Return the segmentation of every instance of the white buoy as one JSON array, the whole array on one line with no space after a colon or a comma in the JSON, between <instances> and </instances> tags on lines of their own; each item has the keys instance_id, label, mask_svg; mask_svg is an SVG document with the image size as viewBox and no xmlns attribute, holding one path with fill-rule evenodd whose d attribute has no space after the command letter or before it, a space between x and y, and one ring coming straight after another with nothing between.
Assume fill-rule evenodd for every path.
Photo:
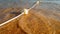
<instances>
[{"instance_id":1,"label":"white buoy","mask_svg":"<svg viewBox=\"0 0 60 34\"><path fill-rule=\"evenodd\" d=\"M39 1L37 1L37 4L39 4Z\"/></svg>"},{"instance_id":2,"label":"white buoy","mask_svg":"<svg viewBox=\"0 0 60 34\"><path fill-rule=\"evenodd\" d=\"M37 1L35 5L34 4L31 8L27 9L24 9L24 14L28 14L29 10L30 10L35 7L35 6L39 4L39 1Z\"/></svg>"},{"instance_id":3,"label":"white buoy","mask_svg":"<svg viewBox=\"0 0 60 34\"><path fill-rule=\"evenodd\" d=\"M28 14L29 9L28 11L28 9L24 9L24 14Z\"/></svg>"}]
</instances>

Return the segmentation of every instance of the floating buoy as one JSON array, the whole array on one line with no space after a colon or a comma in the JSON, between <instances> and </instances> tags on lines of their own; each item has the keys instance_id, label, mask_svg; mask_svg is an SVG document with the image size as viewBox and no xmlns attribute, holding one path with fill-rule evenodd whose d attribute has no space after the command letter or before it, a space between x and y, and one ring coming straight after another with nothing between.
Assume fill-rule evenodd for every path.
<instances>
[{"instance_id":1,"label":"floating buoy","mask_svg":"<svg viewBox=\"0 0 60 34\"><path fill-rule=\"evenodd\" d=\"M24 14L28 14L29 9L28 11L28 9L24 9Z\"/></svg>"},{"instance_id":2,"label":"floating buoy","mask_svg":"<svg viewBox=\"0 0 60 34\"><path fill-rule=\"evenodd\" d=\"M37 1L37 4L39 4L39 1Z\"/></svg>"}]
</instances>

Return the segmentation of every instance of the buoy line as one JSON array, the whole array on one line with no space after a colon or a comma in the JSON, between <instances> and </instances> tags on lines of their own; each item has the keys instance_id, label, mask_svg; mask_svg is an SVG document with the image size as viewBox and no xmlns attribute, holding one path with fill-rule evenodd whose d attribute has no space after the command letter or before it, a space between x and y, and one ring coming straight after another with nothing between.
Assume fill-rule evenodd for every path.
<instances>
[{"instance_id":1,"label":"buoy line","mask_svg":"<svg viewBox=\"0 0 60 34\"><path fill-rule=\"evenodd\" d=\"M1 24L0 25L1 26L2 26L8 23L13 20L18 18L19 17L24 14L24 12L19 15L5 22Z\"/></svg>"},{"instance_id":2,"label":"buoy line","mask_svg":"<svg viewBox=\"0 0 60 34\"><path fill-rule=\"evenodd\" d=\"M33 8L39 4L39 1L37 1L32 7L28 9L24 9L24 14L28 14L29 10L33 9Z\"/></svg>"},{"instance_id":3,"label":"buoy line","mask_svg":"<svg viewBox=\"0 0 60 34\"><path fill-rule=\"evenodd\" d=\"M1 24L0 24L0 27L12 21L12 20L16 19L25 13L23 12L21 14ZM36 4L33 5L31 8L27 9L30 10L35 7L36 5L39 4L39 1L36 2ZM23 11L23 10L22 10Z\"/></svg>"}]
</instances>

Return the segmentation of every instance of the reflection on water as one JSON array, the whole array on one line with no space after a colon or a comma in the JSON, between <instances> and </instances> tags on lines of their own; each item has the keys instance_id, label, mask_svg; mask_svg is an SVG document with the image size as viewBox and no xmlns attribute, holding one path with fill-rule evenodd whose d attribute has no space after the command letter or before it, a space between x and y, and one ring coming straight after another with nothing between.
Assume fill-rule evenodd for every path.
<instances>
[{"instance_id":1,"label":"reflection on water","mask_svg":"<svg viewBox=\"0 0 60 34\"><path fill-rule=\"evenodd\" d=\"M0 0L0 8L12 7L18 7L26 5L26 3L29 5L28 3L35 3L33 2L38 1L36 0ZM40 1L44 2L48 2L60 4L60 1L58 0L38 0Z\"/></svg>"}]
</instances>

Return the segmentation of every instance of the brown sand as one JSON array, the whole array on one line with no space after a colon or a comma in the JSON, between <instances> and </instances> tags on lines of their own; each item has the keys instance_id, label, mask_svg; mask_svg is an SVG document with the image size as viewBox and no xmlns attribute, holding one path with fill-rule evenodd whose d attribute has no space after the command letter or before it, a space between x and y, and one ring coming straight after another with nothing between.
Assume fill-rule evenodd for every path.
<instances>
[{"instance_id":1,"label":"brown sand","mask_svg":"<svg viewBox=\"0 0 60 34\"><path fill-rule=\"evenodd\" d=\"M41 9L36 8L38 9L34 9L30 10L29 14L27 15L22 15L19 19L18 21L17 19L12 21L7 24L6 23L3 27L2 25L2 29L0 26L0 34L60 34L60 10L58 6L52 4L51 6L51 4L47 4L47 6L45 7L46 4L43 5L45 6L41 7L43 8L39 7ZM7 16L3 17L2 21L3 20L5 20L5 21L9 19L15 16L15 14L13 14L16 10L15 8L15 10L12 14L10 11L14 8L10 8L8 9L0 10L4 12L0 14L1 18L0 16L1 19L2 15L4 16L4 14ZM3 23L4 21L0 22ZM42 5L41 4L41 6L42 6ZM6 18L7 18L7 19L6 20ZM11 17L11 16L12 16L12 17Z\"/></svg>"},{"instance_id":2,"label":"brown sand","mask_svg":"<svg viewBox=\"0 0 60 34\"><path fill-rule=\"evenodd\" d=\"M38 11L35 9L33 10L31 10L28 15L23 15L20 20L19 23L19 25L22 29L23 30L27 33L30 34L59 34L60 33L60 29L59 26L60 28L59 22L60 24L60 21L52 16L52 18L48 17L50 14L55 15L53 14L55 13L52 14L52 12L48 14L49 13L45 10L41 10L40 8L40 11ZM44 11L45 11L45 12L44 13ZM58 17L58 16L57 15L57 17ZM53 18L54 18L54 19L53 20Z\"/></svg>"},{"instance_id":3,"label":"brown sand","mask_svg":"<svg viewBox=\"0 0 60 34\"><path fill-rule=\"evenodd\" d=\"M32 9L32 10L31 9L28 15L23 15L17 20L16 18L15 20L12 21L7 24L4 26L2 28L0 27L0 34L60 34L60 22L59 19L57 17L59 17L59 14L56 13L53 13L53 12L50 13L50 12L48 12L47 10L38 9L40 10ZM54 17L55 14L58 15ZM51 16L50 16L51 15ZM55 18L56 17L56 18Z\"/></svg>"},{"instance_id":4,"label":"brown sand","mask_svg":"<svg viewBox=\"0 0 60 34\"><path fill-rule=\"evenodd\" d=\"M4 8L6 9L0 10L0 24L7 21L8 20L13 18L20 14L21 14L21 9L19 8Z\"/></svg>"}]
</instances>

